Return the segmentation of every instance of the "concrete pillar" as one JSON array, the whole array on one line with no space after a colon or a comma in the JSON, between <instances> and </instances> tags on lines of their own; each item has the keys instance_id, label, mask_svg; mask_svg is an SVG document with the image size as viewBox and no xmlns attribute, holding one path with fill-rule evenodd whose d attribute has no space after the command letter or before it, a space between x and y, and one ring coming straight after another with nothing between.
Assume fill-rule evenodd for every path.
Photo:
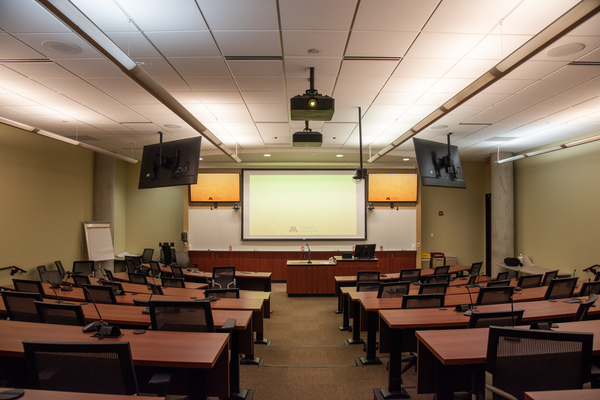
<instances>
[{"instance_id":1,"label":"concrete pillar","mask_svg":"<svg viewBox=\"0 0 600 400\"><path fill-rule=\"evenodd\" d=\"M509 162L498 164L497 160L513 156L513 153L491 153L491 232L492 276L496 276L500 269L498 265L503 263L504 258L509 257L514 257L514 185L513 162Z\"/></svg>"},{"instance_id":2,"label":"concrete pillar","mask_svg":"<svg viewBox=\"0 0 600 400\"><path fill-rule=\"evenodd\" d=\"M115 158L98 153L94 153L94 182L93 215L94 221L110 222L111 228L111 235L113 239L114 246L114 203L115 181L115 171L116 169ZM103 270L108 269L114 271L114 260L107 260L105 261L96 261L95 266L97 270ZM105 277L101 271L96 277Z\"/></svg>"}]
</instances>

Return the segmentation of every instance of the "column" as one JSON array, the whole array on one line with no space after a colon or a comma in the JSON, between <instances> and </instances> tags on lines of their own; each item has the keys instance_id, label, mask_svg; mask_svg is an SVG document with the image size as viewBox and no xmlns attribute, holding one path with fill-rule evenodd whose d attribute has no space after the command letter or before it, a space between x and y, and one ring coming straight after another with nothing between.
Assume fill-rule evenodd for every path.
<instances>
[{"instance_id":1,"label":"column","mask_svg":"<svg viewBox=\"0 0 600 400\"><path fill-rule=\"evenodd\" d=\"M115 158L98 153L94 153L94 178L93 211L93 217L95 221L110 222L111 228L111 235L113 238L113 246L114 244L114 202L115 180ZM107 260L105 261L96 261L95 266L97 270L103 270L108 269L114 271L114 260ZM102 272L96 275L98 277L105 277Z\"/></svg>"},{"instance_id":2,"label":"column","mask_svg":"<svg viewBox=\"0 0 600 400\"><path fill-rule=\"evenodd\" d=\"M498 164L497 160L513 156L513 153L491 153L491 216L492 268L492 276L496 276L499 271L498 264L502 264L505 257L514 257L514 185L513 162L509 162Z\"/></svg>"}]
</instances>

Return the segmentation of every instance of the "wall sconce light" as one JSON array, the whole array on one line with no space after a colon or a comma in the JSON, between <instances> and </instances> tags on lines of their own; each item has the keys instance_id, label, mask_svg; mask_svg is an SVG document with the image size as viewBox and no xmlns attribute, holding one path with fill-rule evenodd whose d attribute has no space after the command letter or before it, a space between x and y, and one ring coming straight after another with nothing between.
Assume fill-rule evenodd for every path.
<instances>
[{"instance_id":1,"label":"wall sconce light","mask_svg":"<svg viewBox=\"0 0 600 400\"><path fill-rule=\"evenodd\" d=\"M238 204L239 203L234 203L233 209L235 210L239 210L240 208Z\"/></svg>"},{"instance_id":2,"label":"wall sconce light","mask_svg":"<svg viewBox=\"0 0 600 400\"><path fill-rule=\"evenodd\" d=\"M394 204L392 201L390 204L390 208L393 209L394 208Z\"/></svg>"}]
</instances>

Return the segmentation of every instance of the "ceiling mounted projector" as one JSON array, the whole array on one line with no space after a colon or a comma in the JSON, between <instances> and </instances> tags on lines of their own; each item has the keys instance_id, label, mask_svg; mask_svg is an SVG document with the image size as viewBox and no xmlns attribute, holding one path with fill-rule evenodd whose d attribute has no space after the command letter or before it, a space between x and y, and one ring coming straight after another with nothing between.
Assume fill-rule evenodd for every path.
<instances>
[{"instance_id":1,"label":"ceiling mounted projector","mask_svg":"<svg viewBox=\"0 0 600 400\"><path fill-rule=\"evenodd\" d=\"M328 96L319 94L317 90L314 89L314 67L310 67L310 89L306 90L305 94L296 96L290 99L291 119L308 121L312 120L321 121L330 121L333 116L335 105L335 100Z\"/></svg>"},{"instance_id":2,"label":"ceiling mounted projector","mask_svg":"<svg viewBox=\"0 0 600 400\"><path fill-rule=\"evenodd\" d=\"M293 147L320 147L322 144L322 134L318 132L312 132L308 125L308 121L304 121L306 125L305 130L293 133L292 142Z\"/></svg>"}]
</instances>

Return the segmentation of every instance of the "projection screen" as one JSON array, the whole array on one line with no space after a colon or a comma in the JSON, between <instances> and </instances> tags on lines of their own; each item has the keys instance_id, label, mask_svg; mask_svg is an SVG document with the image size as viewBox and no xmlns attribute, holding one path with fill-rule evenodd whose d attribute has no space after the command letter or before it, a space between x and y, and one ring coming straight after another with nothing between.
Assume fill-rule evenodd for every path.
<instances>
[{"instance_id":1,"label":"projection screen","mask_svg":"<svg viewBox=\"0 0 600 400\"><path fill-rule=\"evenodd\" d=\"M354 170L243 170L242 225L242 240L321 240L366 239L366 218L365 181L353 182Z\"/></svg>"}]
</instances>

